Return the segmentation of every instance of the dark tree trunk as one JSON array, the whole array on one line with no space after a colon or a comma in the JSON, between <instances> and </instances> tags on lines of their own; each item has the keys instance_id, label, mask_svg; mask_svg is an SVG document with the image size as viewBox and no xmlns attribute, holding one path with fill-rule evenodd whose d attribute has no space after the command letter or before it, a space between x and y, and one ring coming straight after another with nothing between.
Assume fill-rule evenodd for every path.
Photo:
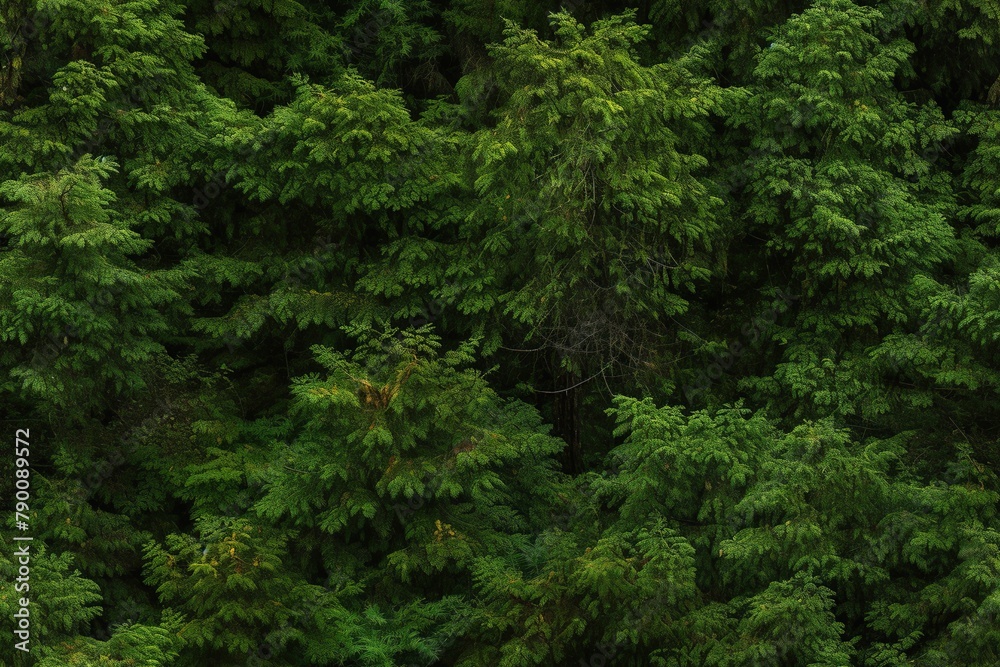
<instances>
[{"instance_id":1,"label":"dark tree trunk","mask_svg":"<svg viewBox=\"0 0 1000 667\"><path fill-rule=\"evenodd\" d=\"M563 454L563 467L565 472L572 475L577 475L583 472L583 456L580 433L579 391L575 386L578 382L577 376L571 372L562 372L557 376L556 389L553 405L554 428L555 434L566 442L566 448Z\"/></svg>"}]
</instances>

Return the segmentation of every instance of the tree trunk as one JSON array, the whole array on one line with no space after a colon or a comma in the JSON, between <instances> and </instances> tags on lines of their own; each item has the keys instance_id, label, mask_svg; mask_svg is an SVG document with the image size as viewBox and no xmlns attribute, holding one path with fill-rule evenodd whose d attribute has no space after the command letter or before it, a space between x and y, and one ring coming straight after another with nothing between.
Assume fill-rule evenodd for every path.
<instances>
[{"instance_id":1,"label":"tree trunk","mask_svg":"<svg viewBox=\"0 0 1000 667\"><path fill-rule=\"evenodd\" d=\"M987 94L987 103L994 108L1000 107L1000 77L999 75L990 88Z\"/></svg>"},{"instance_id":2,"label":"tree trunk","mask_svg":"<svg viewBox=\"0 0 1000 667\"><path fill-rule=\"evenodd\" d=\"M577 376L573 373L564 371L558 375L556 384L558 393L554 394L553 413L555 434L566 442L566 448L563 453L563 467L565 472L572 475L578 475L584 471L583 456L580 433L579 392L575 386L578 381Z\"/></svg>"}]
</instances>

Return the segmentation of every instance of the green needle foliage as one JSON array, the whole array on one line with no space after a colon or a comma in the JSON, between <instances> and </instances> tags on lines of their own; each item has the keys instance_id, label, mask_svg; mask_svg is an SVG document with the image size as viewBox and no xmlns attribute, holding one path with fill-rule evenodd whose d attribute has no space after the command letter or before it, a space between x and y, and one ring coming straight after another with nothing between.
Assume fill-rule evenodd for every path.
<instances>
[{"instance_id":1,"label":"green needle foliage","mask_svg":"<svg viewBox=\"0 0 1000 667\"><path fill-rule=\"evenodd\" d=\"M547 1L9 0L0 4L0 411L8 432L30 428L30 454L5 457L0 495L12 499L30 478L26 532L7 515L3 538L31 534L30 587L19 588L22 564L11 548L0 553L0 666L299 667L765 666L990 667L1000 664L1000 436L995 419L1000 375L1000 13L992 0L761 0ZM20 598L29 598L30 656L13 646Z\"/></svg>"},{"instance_id":2,"label":"green needle foliage","mask_svg":"<svg viewBox=\"0 0 1000 667\"><path fill-rule=\"evenodd\" d=\"M503 43L489 50L503 103L493 114L496 123L476 133L472 156L476 164L475 188L482 206L473 212L466 226L481 241L474 272L491 275L502 317L521 326L524 338L555 350L563 367L577 372L614 361L639 363L642 352L635 349L667 317L683 312L696 285L712 274L707 254L719 232L713 212L720 202L697 174L707 163L694 149L707 134L707 115L715 109L720 91L708 81L695 78L681 62L643 66L635 48L648 33L627 15L597 22L588 30L566 12L551 16L555 42L541 40L536 32L509 26Z\"/></svg>"}]
</instances>

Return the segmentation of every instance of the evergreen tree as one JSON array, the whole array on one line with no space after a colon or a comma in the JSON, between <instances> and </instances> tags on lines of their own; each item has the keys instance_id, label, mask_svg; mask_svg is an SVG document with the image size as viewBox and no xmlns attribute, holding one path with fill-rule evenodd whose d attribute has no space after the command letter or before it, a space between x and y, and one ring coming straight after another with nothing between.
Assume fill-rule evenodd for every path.
<instances>
[{"instance_id":1,"label":"evergreen tree","mask_svg":"<svg viewBox=\"0 0 1000 667\"><path fill-rule=\"evenodd\" d=\"M712 275L707 252L718 229L712 213L717 203L695 173L706 161L692 150L707 131L706 114L715 107L717 93L710 83L692 77L682 62L646 67L637 61L635 47L648 31L634 24L630 15L599 21L588 31L566 12L552 16L556 42L543 41L535 32L509 26L504 43L492 48L494 72L505 100L496 113L496 125L478 132L473 156L477 163L476 188L482 203L468 223L469 233L481 239L470 273L478 278L462 308L468 310L495 302L505 321L516 325L517 347L537 346L552 355L551 370L559 379L552 389L565 393L554 417L560 434L569 442L569 469L582 470L578 416L572 391L581 380L617 367L636 368L659 358L670 317L684 311L696 284Z\"/></svg>"},{"instance_id":2,"label":"evergreen tree","mask_svg":"<svg viewBox=\"0 0 1000 667\"><path fill-rule=\"evenodd\" d=\"M932 273L955 253L954 235L945 218L955 210L948 182L932 169L922 151L955 135L936 104L913 105L891 86L895 73L905 67L913 46L901 38L881 39L878 11L839 1L823 2L786 22L759 57L754 76L759 82L736 98L740 108L731 121L750 130L750 146L757 151L745 167L750 175L744 191L747 233L767 239L761 248L768 262L776 260L784 271L763 286L770 299L776 286L798 297L795 316L769 334L784 347L773 376L746 383L762 392L787 398L775 406L801 415L836 414L877 418L904 399L882 378L892 370L883 360L898 353L888 333L905 331L919 310L909 302L911 285ZM748 270L746 276L759 285L764 269L759 263Z\"/></svg>"}]
</instances>

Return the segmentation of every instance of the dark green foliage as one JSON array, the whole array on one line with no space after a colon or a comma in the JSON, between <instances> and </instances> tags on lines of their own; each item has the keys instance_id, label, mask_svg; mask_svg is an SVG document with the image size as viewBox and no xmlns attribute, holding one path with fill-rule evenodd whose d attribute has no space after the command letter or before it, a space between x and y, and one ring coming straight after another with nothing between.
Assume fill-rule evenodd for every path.
<instances>
[{"instance_id":1,"label":"dark green foliage","mask_svg":"<svg viewBox=\"0 0 1000 667\"><path fill-rule=\"evenodd\" d=\"M934 104L908 105L901 94L881 83L892 79L913 49L904 39L880 40L877 11L844 2L829 2L789 19L759 58L754 74L756 81L737 101L744 110L734 115L734 121L749 127L752 147L763 152L747 163L746 217L768 240L765 256L786 258L788 274L782 287L798 296L797 317L773 333L788 342L774 376L757 383L766 391L774 391L799 404L798 412L811 415L810 403L829 413L875 415L888 411L894 397L879 385L880 338L906 324L916 306L907 303L909 283L931 272L955 251L946 216L954 208L943 178L931 172L921 150L950 139L955 133Z\"/></svg>"},{"instance_id":2,"label":"dark green foliage","mask_svg":"<svg viewBox=\"0 0 1000 667\"><path fill-rule=\"evenodd\" d=\"M529 667L534 665L992 667L1000 663L1000 436L996 423L1000 290L1000 15L992 0L649 1L630 8L601 0L404 2L399 0L9 0L0 4L0 406L8 432L31 425L31 591L15 591L18 557L2 552L0 665ZM30 594L31 657L13 648L14 610ZM3 465L0 496L14 498L17 465Z\"/></svg>"},{"instance_id":3,"label":"dark green foliage","mask_svg":"<svg viewBox=\"0 0 1000 667\"><path fill-rule=\"evenodd\" d=\"M527 340L554 350L566 369L592 371L612 362L635 365L642 354L632 347L645 342L659 322L686 309L686 296L711 273L705 255L718 231L712 212L718 203L695 174L706 161L691 149L707 131L705 118L715 106L719 91L708 82L696 79L680 63L643 67L633 51L646 32L625 17L596 22L589 31L565 13L552 16L556 42L543 41L533 32L509 27L504 43L490 49L504 104L495 112L496 126L478 131L472 156L477 166L475 186L481 202L467 228L482 239L473 272L490 277L499 290L494 297L506 320L523 325ZM464 309L482 309L484 297Z\"/></svg>"},{"instance_id":4,"label":"dark green foliage","mask_svg":"<svg viewBox=\"0 0 1000 667\"><path fill-rule=\"evenodd\" d=\"M69 168L53 175L33 174L0 185L0 194L20 206L5 211L0 228L13 241L0 262L3 283L2 340L19 344L7 346L5 354L11 381L20 384L21 390L54 407L75 410L100 407L106 386L115 394L127 387L140 389L146 384L141 372L165 349L155 341L169 330L162 311L178 300L184 273L174 270L144 272L131 259L149 249L153 242L141 238L115 207L116 196L103 185L117 167L114 162L85 155Z\"/></svg>"}]
</instances>

